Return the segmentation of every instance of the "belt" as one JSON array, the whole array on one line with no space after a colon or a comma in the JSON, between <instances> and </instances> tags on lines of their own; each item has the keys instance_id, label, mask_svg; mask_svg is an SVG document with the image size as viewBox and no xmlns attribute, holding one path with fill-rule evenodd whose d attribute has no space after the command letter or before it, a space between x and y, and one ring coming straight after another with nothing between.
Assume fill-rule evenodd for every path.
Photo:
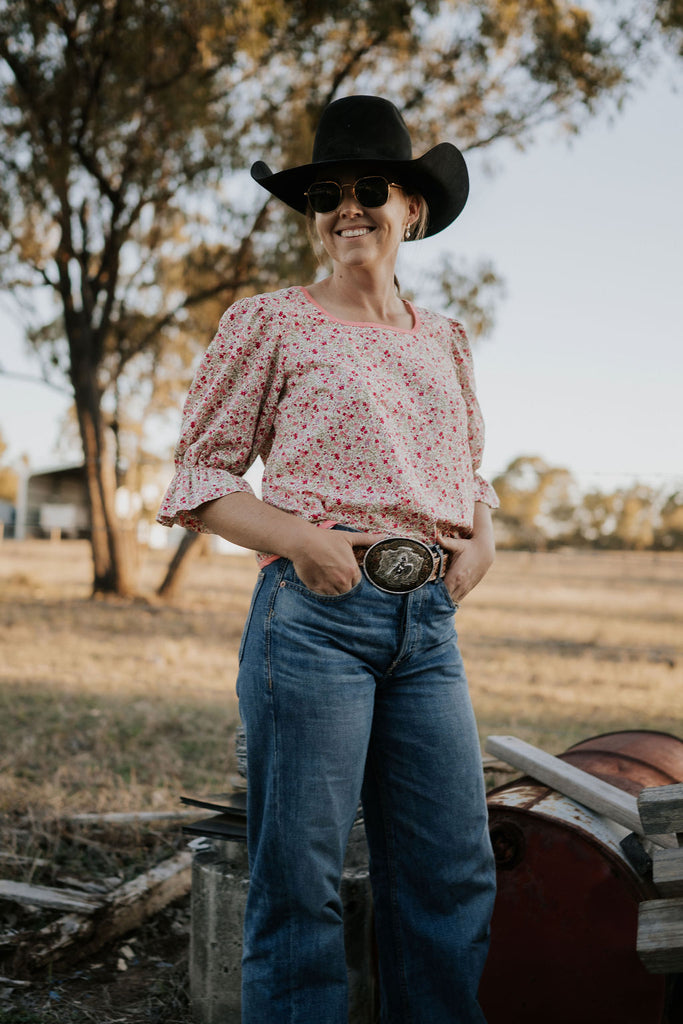
<instances>
[{"instance_id":1,"label":"belt","mask_svg":"<svg viewBox=\"0 0 683 1024\"><path fill-rule=\"evenodd\" d=\"M417 590L429 582L433 582L444 577L447 569L449 556L437 545L430 546L413 538L396 537L378 542L368 547L359 546L353 548L357 560L369 582L382 591L395 594L404 594Z\"/></svg>"}]
</instances>

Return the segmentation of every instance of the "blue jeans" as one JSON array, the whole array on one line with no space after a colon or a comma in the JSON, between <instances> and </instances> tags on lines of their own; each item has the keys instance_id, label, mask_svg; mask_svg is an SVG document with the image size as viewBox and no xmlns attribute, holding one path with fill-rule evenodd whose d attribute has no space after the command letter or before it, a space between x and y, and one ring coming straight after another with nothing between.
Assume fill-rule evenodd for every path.
<instances>
[{"instance_id":1,"label":"blue jeans","mask_svg":"<svg viewBox=\"0 0 683 1024\"><path fill-rule=\"evenodd\" d=\"M363 578L348 594L320 596L304 587L289 561L281 559L260 572L241 644L238 693L247 739L250 884L244 930L242 1024L347 1024L347 980L339 887L346 844L361 797L369 849L379 963L382 1024L484 1024L476 994L487 951L495 882L478 737L454 627L454 606L442 580L405 596L382 593Z\"/></svg>"}]
</instances>

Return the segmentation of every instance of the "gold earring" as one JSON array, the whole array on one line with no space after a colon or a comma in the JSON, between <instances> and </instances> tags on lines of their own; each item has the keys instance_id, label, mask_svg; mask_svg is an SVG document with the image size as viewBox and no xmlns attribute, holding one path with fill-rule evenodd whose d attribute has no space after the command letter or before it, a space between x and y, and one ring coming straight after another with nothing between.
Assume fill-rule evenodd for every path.
<instances>
[{"instance_id":1,"label":"gold earring","mask_svg":"<svg viewBox=\"0 0 683 1024\"><path fill-rule=\"evenodd\" d=\"M404 240L409 240L411 236L411 232L410 227L411 226L407 225L404 232Z\"/></svg>"}]
</instances>

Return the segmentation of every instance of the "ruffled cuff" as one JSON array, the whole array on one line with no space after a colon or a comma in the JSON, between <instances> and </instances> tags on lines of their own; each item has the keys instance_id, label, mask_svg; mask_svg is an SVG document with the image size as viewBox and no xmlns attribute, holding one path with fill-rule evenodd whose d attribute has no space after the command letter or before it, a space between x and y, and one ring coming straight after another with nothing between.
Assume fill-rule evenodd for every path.
<instances>
[{"instance_id":1,"label":"ruffled cuff","mask_svg":"<svg viewBox=\"0 0 683 1024\"><path fill-rule=\"evenodd\" d=\"M474 473L474 501L483 503L487 505L492 509L496 509L500 507L500 502L494 489L491 484L478 474Z\"/></svg>"},{"instance_id":2,"label":"ruffled cuff","mask_svg":"<svg viewBox=\"0 0 683 1024\"><path fill-rule=\"evenodd\" d=\"M160 524L171 527L176 524L197 532L211 533L196 514L198 508L208 502L232 493L242 491L253 493L249 483L225 470L199 465L178 467L165 495L156 519Z\"/></svg>"}]
</instances>

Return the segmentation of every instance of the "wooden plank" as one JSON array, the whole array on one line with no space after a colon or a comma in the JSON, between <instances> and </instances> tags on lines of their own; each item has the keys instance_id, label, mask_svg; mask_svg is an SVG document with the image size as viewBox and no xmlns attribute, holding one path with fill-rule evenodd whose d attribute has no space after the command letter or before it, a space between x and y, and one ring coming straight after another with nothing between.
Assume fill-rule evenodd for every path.
<instances>
[{"instance_id":1,"label":"wooden plank","mask_svg":"<svg viewBox=\"0 0 683 1024\"><path fill-rule=\"evenodd\" d=\"M637 952L646 969L652 973L677 973L683 971L683 898L644 901L639 907L637 942Z\"/></svg>"},{"instance_id":2,"label":"wooden plank","mask_svg":"<svg viewBox=\"0 0 683 1024\"><path fill-rule=\"evenodd\" d=\"M647 834L672 832L677 833L683 833L683 783L657 787L649 787L642 790L638 797L638 806L642 822Z\"/></svg>"},{"instance_id":3,"label":"wooden plank","mask_svg":"<svg viewBox=\"0 0 683 1024\"><path fill-rule=\"evenodd\" d=\"M192 816L194 812L184 809L173 811L163 811L151 812L147 811L125 812L83 813L73 815L63 819L71 824L131 824L183 820Z\"/></svg>"},{"instance_id":4,"label":"wooden plank","mask_svg":"<svg viewBox=\"0 0 683 1024\"><path fill-rule=\"evenodd\" d=\"M613 820L639 835L644 835L636 798L622 790L517 738L508 736L488 736L485 745L486 750L527 773L536 780L551 787L560 793ZM648 836L651 841L662 846L672 847L677 845L674 836Z\"/></svg>"},{"instance_id":5,"label":"wooden plank","mask_svg":"<svg viewBox=\"0 0 683 1024\"><path fill-rule=\"evenodd\" d=\"M141 875L115 889L102 900L97 913L88 918L74 913L67 914L38 932L42 944L27 951L32 964L38 965L70 956L74 959L80 959L93 953L112 940L139 926L141 922L190 890L192 854L188 851L182 851Z\"/></svg>"},{"instance_id":6,"label":"wooden plank","mask_svg":"<svg viewBox=\"0 0 683 1024\"><path fill-rule=\"evenodd\" d=\"M61 889L7 880L0 880L0 898L24 905L34 906L86 915L92 915L102 904L102 897L93 897L79 891L68 889Z\"/></svg>"},{"instance_id":7,"label":"wooden plank","mask_svg":"<svg viewBox=\"0 0 683 1024\"><path fill-rule=\"evenodd\" d=\"M73 913L64 915L42 929L28 941L23 944L30 961L37 965L58 960L65 954L72 953L77 959L80 955L80 945L76 946L77 942L89 939L96 931L93 924L93 918ZM37 938L41 945L35 946L33 939Z\"/></svg>"},{"instance_id":8,"label":"wooden plank","mask_svg":"<svg viewBox=\"0 0 683 1024\"><path fill-rule=\"evenodd\" d=\"M489 736L485 744L486 750L530 774L535 779L553 787L559 792L616 821L633 832L642 835L643 831L636 799L631 795L544 751L514 737L504 736Z\"/></svg>"},{"instance_id":9,"label":"wooden plank","mask_svg":"<svg viewBox=\"0 0 683 1024\"><path fill-rule=\"evenodd\" d=\"M515 771L514 767L503 761L490 755L484 754L482 757L482 765L484 773L491 772L506 774L510 774Z\"/></svg>"},{"instance_id":10,"label":"wooden plank","mask_svg":"<svg viewBox=\"0 0 683 1024\"><path fill-rule=\"evenodd\" d=\"M111 917L115 916L120 921L126 916L137 917L141 903L145 903L146 917L160 909L174 899L190 890L192 855L190 851L182 851L113 891L107 899L112 912ZM132 916L129 912L129 908L134 908Z\"/></svg>"},{"instance_id":11,"label":"wooden plank","mask_svg":"<svg viewBox=\"0 0 683 1024\"><path fill-rule=\"evenodd\" d=\"M662 896L667 897L683 896L683 848L679 847L678 849L669 849L655 851L652 858L653 881Z\"/></svg>"}]
</instances>

